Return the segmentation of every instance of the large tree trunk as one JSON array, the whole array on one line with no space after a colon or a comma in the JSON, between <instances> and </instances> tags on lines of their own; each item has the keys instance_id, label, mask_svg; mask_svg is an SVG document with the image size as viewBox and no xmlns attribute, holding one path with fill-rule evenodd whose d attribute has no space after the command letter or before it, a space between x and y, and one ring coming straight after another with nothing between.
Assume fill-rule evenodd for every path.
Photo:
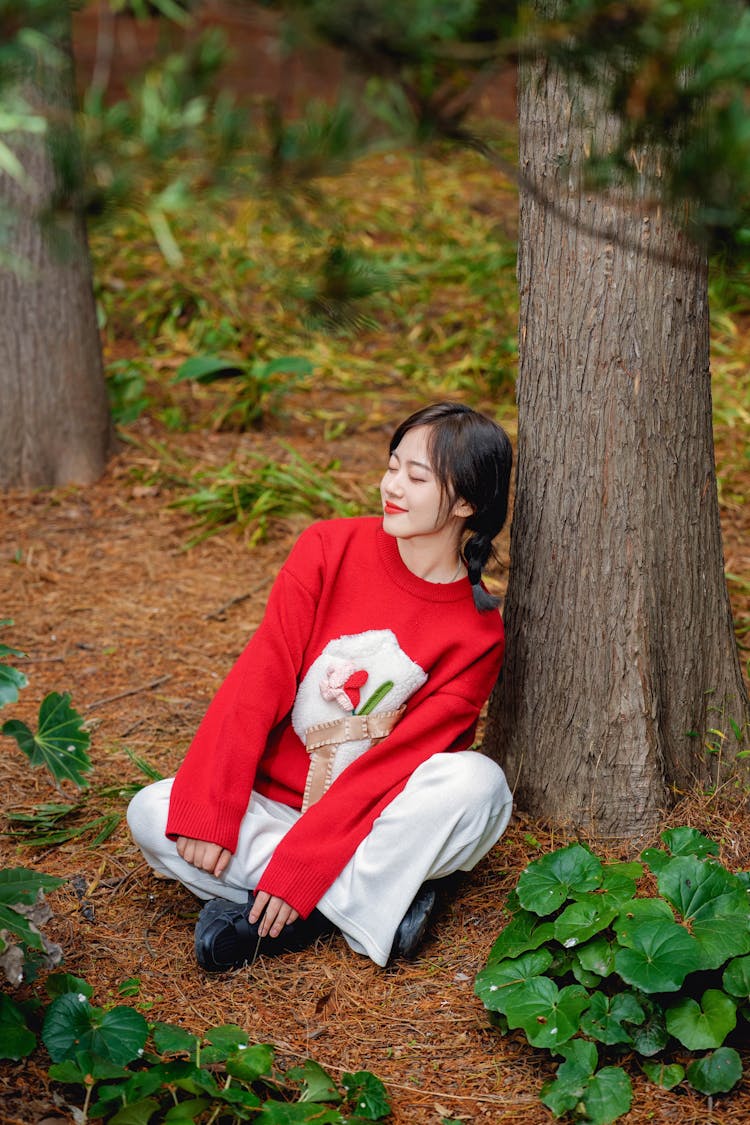
<instances>
[{"instance_id":1,"label":"large tree trunk","mask_svg":"<svg viewBox=\"0 0 750 1125\"><path fill-rule=\"evenodd\" d=\"M79 204L80 183L63 184L51 152L55 146L69 168L75 164L74 95L68 29L62 24L58 44L65 61L40 60L33 75L23 76L18 86L49 123L49 138L23 133L13 146L30 180L26 187L5 173L0 173L0 205L11 223L10 240L0 247L0 295L0 488L88 483L101 476L112 438L102 364L85 227ZM61 20L69 21L68 4L59 4ZM81 171L73 168L74 181Z\"/></svg>"},{"instance_id":2,"label":"large tree trunk","mask_svg":"<svg viewBox=\"0 0 750 1125\"><path fill-rule=\"evenodd\" d=\"M522 190L519 234L520 338L517 486L511 537L511 574L505 609L507 653L504 675L491 701L486 748L504 764L521 806L554 822L587 828L597 835L629 837L652 830L677 792L708 781L715 764L705 749L706 732L712 728L728 734L725 747L738 749L731 721L743 728L747 710L725 583L712 440L706 264L701 253L661 210L646 210L630 192L600 197L583 187L581 165L595 126L599 142L611 126L593 92L578 91L573 101L560 74L540 64L522 76L520 95L521 169L532 190ZM644 195L659 180L654 161L641 178Z\"/></svg>"}]
</instances>

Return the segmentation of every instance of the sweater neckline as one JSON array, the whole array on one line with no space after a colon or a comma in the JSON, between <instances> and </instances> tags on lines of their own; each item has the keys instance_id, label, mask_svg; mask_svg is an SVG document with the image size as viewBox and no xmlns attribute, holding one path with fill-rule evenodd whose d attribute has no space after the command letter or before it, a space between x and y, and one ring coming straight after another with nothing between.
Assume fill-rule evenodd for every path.
<instances>
[{"instance_id":1,"label":"sweater neckline","mask_svg":"<svg viewBox=\"0 0 750 1125\"><path fill-rule=\"evenodd\" d=\"M393 582L408 593L432 602L456 602L471 596L471 590L468 578L464 576L448 583L436 583L430 582L412 573L404 563L399 552L396 537L387 534L379 522L376 532L376 537L379 554L386 571Z\"/></svg>"}]
</instances>

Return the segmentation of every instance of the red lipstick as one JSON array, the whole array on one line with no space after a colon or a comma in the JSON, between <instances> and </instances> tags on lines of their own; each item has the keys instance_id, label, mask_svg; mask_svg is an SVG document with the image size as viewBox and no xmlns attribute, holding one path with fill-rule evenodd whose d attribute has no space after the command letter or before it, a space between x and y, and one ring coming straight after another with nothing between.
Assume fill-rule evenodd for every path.
<instances>
[{"instance_id":1,"label":"red lipstick","mask_svg":"<svg viewBox=\"0 0 750 1125\"><path fill-rule=\"evenodd\" d=\"M384 502L384 512L387 514L403 514L406 510L396 505L389 501Z\"/></svg>"}]
</instances>

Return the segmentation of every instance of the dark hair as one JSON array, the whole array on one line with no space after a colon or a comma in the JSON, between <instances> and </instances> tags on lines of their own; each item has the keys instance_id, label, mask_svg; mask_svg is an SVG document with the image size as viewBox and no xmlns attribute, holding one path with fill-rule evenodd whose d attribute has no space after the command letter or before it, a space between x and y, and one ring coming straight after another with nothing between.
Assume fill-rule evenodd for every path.
<instances>
[{"instance_id":1,"label":"dark hair","mask_svg":"<svg viewBox=\"0 0 750 1125\"><path fill-rule=\"evenodd\" d=\"M433 470L449 507L461 498L472 507L473 513L466 521L465 528L471 533L462 545L461 553L467 568L476 607L481 611L495 608L500 602L480 586L482 571L491 557L495 557L492 541L506 521L512 461L512 448L507 434L496 422L460 403L441 402L420 409L401 423L391 438L389 454L394 452L407 432L419 426L429 427L427 446Z\"/></svg>"}]
</instances>

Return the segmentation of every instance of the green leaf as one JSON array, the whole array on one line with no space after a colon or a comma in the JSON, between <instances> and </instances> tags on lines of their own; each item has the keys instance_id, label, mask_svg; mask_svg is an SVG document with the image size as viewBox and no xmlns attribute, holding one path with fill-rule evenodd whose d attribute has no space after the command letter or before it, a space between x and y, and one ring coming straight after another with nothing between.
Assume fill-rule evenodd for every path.
<instances>
[{"instance_id":1,"label":"green leaf","mask_svg":"<svg viewBox=\"0 0 750 1125\"><path fill-rule=\"evenodd\" d=\"M86 788L89 782L83 775L93 767L87 752L90 742L90 734L83 729L83 719L70 705L70 694L53 692L46 696L39 709L38 730L36 736L21 720L8 720L1 729L3 734L15 739L20 749L29 759L33 767L45 766L56 782L68 779L80 788Z\"/></svg>"},{"instance_id":2,"label":"green leaf","mask_svg":"<svg viewBox=\"0 0 750 1125\"><path fill-rule=\"evenodd\" d=\"M514 958L525 952L536 949L550 939L553 934L553 923L541 921L538 915L530 911L520 910L503 929L490 950L487 964L491 965L507 958Z\"/></svg>"},{"instance_id":3,"label":"green leaf","mask_svg":"<svg viewBox=\"0 0 750 1125\"><path fill-rule=\"evenodd\" d=\"M609 976L614 970L614 946L606 937L599 935L579 947L576 951L576 958L584 970L603 978Z\"/></svg>"},{"instance_id":4,"label":"green leaf","mask_svg":"<svg viewBox=\"0 0 750 1125\"><path fill-rule=\"evenodd\" d=\"M26 1019L20 1007L9 997L0 992L0 1058L16 1060L27 1057L36 1047L36 1037L27 1026Z\"/></svg>"},{"instance_id":5,"label":"green leaf","mask_svg":"<svg viewBox=\"0 0 750 1125\"><path fill-rule=\"evenodd\" d=\"M592 891L601 884L603 869L601 861L585 848L578 844L573 844L533 861L521 874L518 882L517 893L522 906L541 916L546 916L557 911L571 894Z\"/></svg>"},{"instance_id":6,"label":"green leaf","mask_svg":"<svg viewBox=\"0 0 750 1125\"><path fill-rule=\"evenodd\" d=\"M656 876L670 861L670 856L664 849L648 848L641 853L640 858L651 870Z\"/></svg>"},{"instance_id":7,"label":"green leaf","mask_svg":"<svg viewBox=\"0 0 750 1125\"><path fill-rule=\"evenodd\" d=\"M640 926L647 922L661 921L674 923L674 915L668 904L660 899L643 898L645 899L635 899L624 905L614 924L614 928L619 944L626 947L632 947L634 934Z\"/></svg>"},{"instance_id":8,"label":"green leaf","mask_svg":"<svg viewBox=\"0 0 750 1125\"><path fill-rule=\"evenodd\" d=\"M691 1085L700 1092L707 1095L711 1095L730 1091L742 1078L742 1064L739 1054L733 1048L721 1047L712 1053L692 1063L687 1069L686 1076Z\"/></svg>"},{"instance_id":9,"label":"green leaf","mask_svg":"<svg viewBox=\"0 0 750 1125\"><path fill-rule=\"evenodd\" d=\"M632 1084L627 1074L619 1067L607 1067L597 1072L593 1077L583 1098L587 1122L591 1125L607 1125L629 1111L632 1101Z\"/></svg>"},{"instance_id":10,"label":"green leaf","mask_svg":"<svg viewBox=\"0 0 750 1125\"><path fill-rule=\"evenodd\" d=\"M156 1099L148 1097L129 1104L125 1106L108 1119L108 1125L148 1125L154 1115L161 1107Z\"/></svg>"},{"instance_id":11,"label":"green leaf","mask_svg":"<svg viewBox=\"0 0 750 1125\"><path fill-rule=\"evenodd\" d=\"M47 1009L42 1036L52 1061L59 1062L73 1057L76 1051L84 1050L123 1066L137 1057L144 1047L148 1034L148 1025L142 1015L129 1007L116 1007L107 1011L92 1007L82 994L68 993L54 1000Z\"/></svg>"},{"instance_id":12,"label":"green leaf","mask_svg":"<svg viewBox=\"0 0 750 1125\"><path fill-rule=\"evenodd\" d=\"M249 1039L248 1034L243 1029L236 1025L220 1025L208 1030L204 1036L209 1045L202 1048L200 1057L202 1065L211 1065L225 1061L229 1054L233 1054L239 1049L247 1048Z\"/></svg>"},{"instance_id":13,"label":"green leaf","mask_svg":"<svg viewBox=\"0 0 750 1125\"><path fill-rule=\"evenodd\" d=\"M274 359L262 364L262 375L266 376L282 372L294 375L298 377L306 377L312 375L314 371L314 365L308 358L297 356L287 356Z\"/></svg>"},{"instance_id":14,"label":"green leaf","mask_svg":"<svg viewBox=\"0 0 750 1125\"><path fill-rule=\"evenodd\" d=\"M719 848L717 844L694 828L684 826L663 831L660 835L660 839L664 842L673 856L684 855L693 855L701 858L710 855L719 856Z\"/></svg>"},{"instance_id":15,"label":"green leaf","mask_svg":"<svg viewBox=\"0 0 750 1125\"><path fill-rule=\"evenodd\" d=\"M329 1109L318 1103L294 1103L278 1102L270 1098L261 1106L256 1120L264 1125L307 1125L312 1122L316 1125L343 1125L344 1120L339 1112L334 1109Z\"/></svg>"},{"instance_id":16,"label":"green leaf","mask_svg":"<svg viewBox=\"0 0 750 1125\"><path fill-rule=\"evenodd\" d=\"M300 1084L303 1088L299 1100L304 1101L327 1102L339 1103L342 1099L335 1082L328 1073L318 1063L311 1059L307 1059L301 1067L292 1068L286 1072L286 1078Z\"/></svg>"},{"instance_id":17,"label":"green leaf","mask_svg":"<svg viewBox=\"0 0 750 1125\"><path fill-rule=\"evenodd\" d=\"M680 912L685 920L690 922L692 934L699 943L702 956L701 969L719 968L730 957L750 953L750 917L747 894L741 881L714 861L702 861L692 856L676 857L658 875L659 890Z\"/></svg>"},{"instance_id":18,"label":"green leaf","mask_svg":"<svg viewBox=\"0 0 750 1125\"><path fill-rule=\"evenodd\" d=\"M505 1012L505 1005L515 992L523 991L531 979L537 979L549 968L553 960L551 953L544 949L525 954L517 958L507 960L489 966L477 974L475 985L475 993L489 1010Z\"/></svg>"},{"instance_id":19,"label":"green leaf","mask_svg":"<svg viewBox=\"0 0 750 1125\"><path fill-rule=\"evenodd\" d=\"M27 677L21 672L10 666L0 662L0 707L17 701L20 690L27 686L28 682ZM21 651L4 644L0 644L0 661L8 657L25 658L26 654ZM0 628L12 625L13 619L1 619Z\"/></svg>"},{"instance_id":20,"label":"green leaf","mask_svg":"<svg viewBox=\"0 0 750 1125\"><path fill-rule=\"evenodd\" d=\"M26 917L9 907L0 905L0 929L15 935L19 942L35 949L42 950L44 946L41 936L37 930ZM0 952L7 946L0 940Z\"/></svg>"},{"instance_id":21,"label":"green leaf","mask_svg":"<svg viewBox=\"0 0 750 1125\"><path fill-rule=\"evenodd\" d=\"M590 1007L581 1017L581 1031L592 1038L609 1045L620 1043L632 1043L632 1036L630 1031L623 1027L623 1023L636 1024L642 1023L645 1017L644 1011L632 992L619 993L612 997L608 997L599 991L592 994Z\"/></svg>"},{"instance_id":22,"label":"green leaf","mask_svg":"<svg viewBox=\"0 0 750 1125\"><path fill-rule=\"evenodd\" d=\"M190 380L194 380L203 384L209 384L222 378L242 376L247 374L245 368L240 364L214 356L205 355L191 357L180 365L174 379L174 383Z\"/></svg>"},{"instance_id":23,"label":"green leaf","mask_svg":"<svg viewBox=\"0 0 750 1125\"><path fill-rule=\"evenodd\" d=\"M668 1031L686 1047L693 1051L719 1047L736 1025L736 1002L718 989L710 989L704 992L700 1005L690 997L683 997L666 1011L666 1024Z\"/></svg>"},{"instance_id":24,"label":"green leaf","mask_svg":"<svg viewBox=\"0 0 750 1125\"><path fill-rule=\"evenodd\" d=\"M575 1109L582 1100L598 1062L597 1050L594 1044L581 1039L576 1038L561 1047L559 1053L565 1058L557 1070L555 1079L543 1084L540 1095L541 1102L558 1117Z\"/></svg>"},{"instance_id":25,"label":"green leaf","mask_svg":"<svg viewBox=\"0 0 750 1125\"><path fill-rule=\"evenodd\" d=\"M733 996L743 999L750 999L750 956L743 956L729 962L723 972L722 981L723 988Z\"/></svg>"},{"instance_id":26,"label":"green leaf","mask_svg":"<svg viewBox=\"0 0 750 1125\"><path fill-rule=\"evenodd\" d=\"M634 1048L639 1055L646 1057L654 1056L663 1050L669 1042L669 1034L666 1029L664 1014L661 1005L651 1001L647 996L638 998L646 1014L645 1020L642 1024L631 1026L632 1039Z\"/></svg>"},{"instance_id":27,"label":"green leaf","mask_svg":"<svg viewBox=\"0 0 750 1125\"><path fill-rule=\"evenodd\" d=\"M65 879L47 875L22 867L0 869L0 903L12 906L19 903L33 905L37 900L39 891L45 892L53 890L64 883Z\"/></svg>"},{"instance_id":28,"label":"green leaf","mask_svg":"<svg viewBox=\"0 0 750 1125\"><path fill-rule=\"evenodd\" d=\"M662 1062L654 1062L647 1060L642 1060L641 1065L644 1072L651 1082L667 1090L671 1090L685 1079L685 1068L679 1064L668 1065Z\"/></svg>"},{"instance_id":29,"label":"green leaf","mask_svg":"<svg viewBox=\"0 0 750 1125\"><path fill-rule=\"evenodd\" d=\"M342 1077L342 1083L350 1101L354 1105L357 1115L363 1117L369 1121L376 1121L390 1115L390 1106L383 1083L374 1075L368 1071L359 1071L354 1073L344 1073Z\"/></svg>"},{"instance_id":30,"label":"green leaf","mask_svg":"<svg viewBox=\"0 0 750 1125\"><path fill-rule=\"evenodd\" d=\"M228 1074L250 1084L260 1077L271 1073L274 1057L274 1049L269 1045L258 1044L244 1048L239 1047L229 1055L226 1061L226 1069Z\"/></svg>"},{"instance_id":31,"label":"green leaf","mask_svg":"<svg viewBox=\"0 0 750 1125\"><path fill-rule=\"evenodd\" d=\"M517 990L510 996L503 1009L511 1028L523 1028L530 1043L534 1046L553 1049L572 1038L579 1029L581 1013L590 1003L589 993L579 985L570 985L559 990L555 982L546 977L534 977L527 982L525 988Z\"/></svg>"},{"instance_id":32,"label":"green leaf","mask_svg":"<svg viewBox=\"0 0 750 1125\"><path fill-rule=\"evenodd\" d=\"M54 1079L61 1082L77 1084L85 1086L91 1085L92 1079L98 1081L119 1078L129 1078L131 1072L119 1065L98 1057L87 1051L77 1051L73 1058L51 1065L48 1072ZM121 1089L121 1085L116 1088Z\"/></svg>"},{"instance_id":33,"label":"green leaf","mask_svg":"<svg viewBox=\"0 0 750 1125\"><path fill-rule=\"evenodd\" d=\"M161 1054L180 1054L185 1053L194 1058L199 1043L198 1038L183 1028L178 1026L156 1021L152 1028L152 1035L155 1048Z\"/></svg>"},{"instance_id":34,"label":"green leaf","mask_svg":"<svg viewBox=\"0 0 750 1125\"><path fill-rule=\"evenodd\" d=\"M93 988L88 982L71 974L61 972L50 974L47 978L45 985L48 996L52 999L70 993L81 994L89 1000L93 994Z\"/></svg>"},{"instance_id":35,"label":"green leaf","mask_svg":"<svg viewBox=\"0 0 750 1125\"><path fill-rule=\"evenodd\" d=\"M700 966L701 956L697 942L683 927L672 921L660 920L641 924L632 934L631 947L618 950L615 955L615 967L622 979L646 993L675 991L680 988L686 976Z\"/></svg>"},{"instance_id":36,"label":"green leaf","mask_svg":"<svg viewBox=\"0 0 750 1125\"><path fill-rule=\"evenodd\" d=\"M210 1106L211 1100L205 1096L186 1099L172 1107L164 1114L163 1121L172 1125L189 1125L196 1122L197 1118Z\"/></svg>"},{"instance_id":37,"label":"green leaf","mask_svg":"<svg viewBox=\"0 0 750 1125\"><path fill-rule=\"evenodd\" d=\"M556 940L566 948L572 948L583 943L606 928L618 913L618 905L608 905L602 901L602 896L590 894L568 905L554 922L553 932Z\"/></svg>"}]
</instances>

